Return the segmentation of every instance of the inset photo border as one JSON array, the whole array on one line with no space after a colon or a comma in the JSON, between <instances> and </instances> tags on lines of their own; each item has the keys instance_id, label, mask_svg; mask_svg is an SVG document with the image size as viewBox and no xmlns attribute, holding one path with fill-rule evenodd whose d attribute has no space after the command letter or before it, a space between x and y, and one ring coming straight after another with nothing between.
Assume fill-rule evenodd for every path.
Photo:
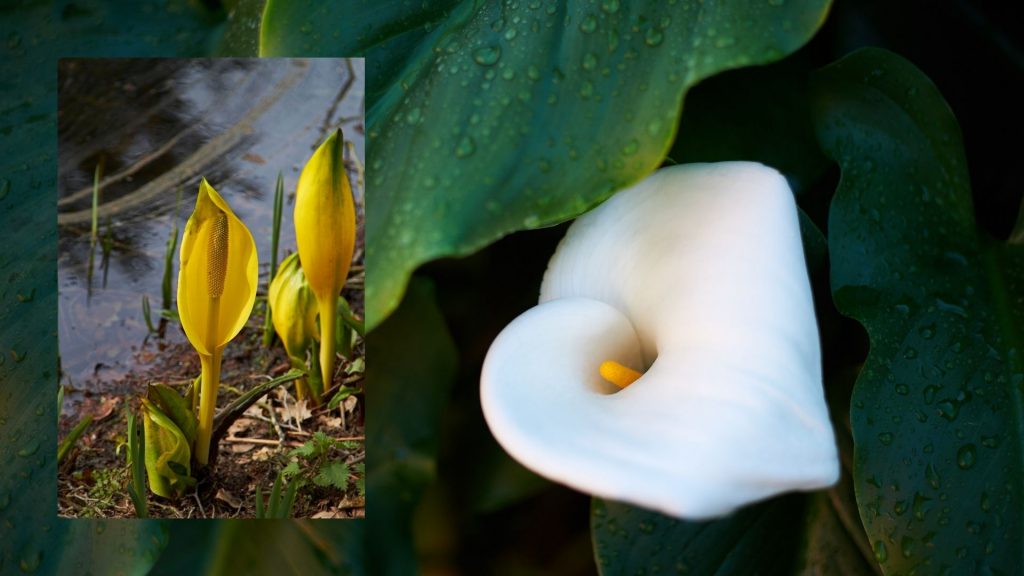
<instances>
[{"instance_id":1,"label":"inset photo border","mask_svg":"<svg viewBox=\"0 0 1024 576\"><path fill-rule=\"evenodd\" d=\"M58 439L58 514L63 517L156 518L356 518L364 516L364 256L365 69L363 59L61 59L58 68L58 328L60 371Z\"/></svg>"}]
</instances>

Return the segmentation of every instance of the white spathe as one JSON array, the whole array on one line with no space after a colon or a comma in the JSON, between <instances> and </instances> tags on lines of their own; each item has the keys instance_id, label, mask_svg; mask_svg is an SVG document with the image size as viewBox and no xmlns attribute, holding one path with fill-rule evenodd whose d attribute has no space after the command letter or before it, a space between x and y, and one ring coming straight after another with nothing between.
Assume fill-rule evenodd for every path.
<instances>
[{"instance_id":1,"label":"white spathe","mask_svg":"<svg viewBox=\"0 0 1024 576\"><path fill-rule=\"evenodd\" d=\"M754 162L683 165L662 169L581 217L572 225L551 260L541 288L540 304L518 317L501 332L488 351L481 377L481 398L485 417L496 439L516 459L539 474L582 491L691 520L725 515L744 505L788 491L821 489L838 481L840 466L823 392L818 333L794 200L785 179L777 171ZM647 373L622 391L601 379L598 366L608 359Z\"/></svg>"}]
</instances>

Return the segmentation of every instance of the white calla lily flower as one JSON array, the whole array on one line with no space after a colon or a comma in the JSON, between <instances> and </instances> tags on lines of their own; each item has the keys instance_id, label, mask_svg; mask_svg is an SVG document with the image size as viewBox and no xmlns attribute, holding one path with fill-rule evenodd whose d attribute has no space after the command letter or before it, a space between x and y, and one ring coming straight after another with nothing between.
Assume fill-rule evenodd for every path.
<instances>
[{"instance_id":1,"label":"white calla lily flower","mask_svg":"<svg viewBox=\"0 0 1024 576\"><path fill-rule=\"evenodd\" d=\"M539 305L521 315L502 331L488 351L480 380L484 415L495 437L508 453L535 472L584 492L689 519L704 519L727 514L746 504L788 491L821 489L838 481L840 465L823 392L818 333L794 200L785 179L775 170L753 162L679 165L663 169L577 219L552 258L543 281Z\"/></svg>"}]
</instances>

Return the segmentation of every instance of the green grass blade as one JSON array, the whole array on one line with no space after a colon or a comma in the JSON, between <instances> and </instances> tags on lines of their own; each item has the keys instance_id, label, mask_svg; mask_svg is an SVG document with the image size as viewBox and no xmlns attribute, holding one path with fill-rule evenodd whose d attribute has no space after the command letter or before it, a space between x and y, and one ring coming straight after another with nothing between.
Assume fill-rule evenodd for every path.
<instances>
[{"instance_id":1,"label":"green grass blade","mask_svg":"<svg viewBox=\"0 0 1024 576\"><path fill-rule=\"evenodd\" d=\"M268 276L268 293L270 284L273 280L277 270L278 264L277 260L283 204L284 183L282 174L279 170L275 190L273 209L272 242L270 268ZM268 348L273 342L275 333L272 322L272 310L268 299L265 305L266 314L264 318L263 335L263 345Z\"/></svg>"},{"instance_id":2,"label":"green grass blade","mask_svg":"<svg viewBox=\"0 0 1024 576\"><path fill-rule=\"evenodd\" d=\"M87 427L92 423L93 419L91 415L86 415L72 430L64 440L60 444L58 448L58 464L60 464L64 459L84 432Z\"/></svg>"},{"instance_id":3,"label":"green grass blade","mask_svg":"<svg viewBox=\"0 0 1024 576\"><path fill-rule=\"evenodd\" d=\"M263 499L262 493L261 486L257 484L256 488L255 505L255 517L258 519L263 519L266 517L265 515Z\"/></svg>"},{"instance_id":4,"label":"green grass blade","mask_svg":"<svg viewBox=\"0 0 1024 576\"><path fill-rule=\"evenodd\" d=\"M129 494L133 502L137 518L148 518L147 493L145 487L145 458L144 454L145 446L141 436L141 423L136 420L134 412L128 411L128 460L130 476Z\"/></svg>"},{"instance_id":5,"label":"green grass blade","mask_svg":"<svg viewBox=\"0 0 1024 576\"><path fill-rule=\"evenodd\" d=\"M269 512L268 514L270 518L279 518L278 514L280 499L282 476L280 472L275 479L270 496L269 507Z\"/></svg>"},{"instance_id":6,"label":"green grass blade","mask_svg":"<svg viewBox=\"0 0 1024 576\"><path fill-rule=\"evenodd\" d=\"M98 210L100 189L99 184L102 173L102 161L96 164L94 172L94 177L91 212L91 224L90 247L94 248L98 238Z\"/></svg>"},{"instance_id":7,"label":"green grass blade","mask_svg":"<svg viewBox=\"0 0 1024 576\"><path fill-rule=\"evenodd\" d=\"M289 482L285 495L283 505L280 511L280 518L289 518L292 514L292 510L296 496L297 490L300 484L300 481L294 479Z\"/></svg>"},{"instance_id":8,"label":"green grass blade","mask_svg":"<svg viewBox=\"0 0 1024 576\"><path fill-rule=\"evenodd\" d=\"M151 315L151 310L149 301L147 295L142 295L142 310L145 323L149 332L152 333L156 331L152 322Z\"/></svg>"},{"instance_id":9,"label":"green grass blade","mask_svg":"<svg viewBox=\"0 0 1024 576\"><path fill-rule=\"evenodd\" d=\"M60 415L62 411L63 399L65 390L62 384L58 386L57 401L57 419L59 424Z\"/></svg>"}]
</instances>

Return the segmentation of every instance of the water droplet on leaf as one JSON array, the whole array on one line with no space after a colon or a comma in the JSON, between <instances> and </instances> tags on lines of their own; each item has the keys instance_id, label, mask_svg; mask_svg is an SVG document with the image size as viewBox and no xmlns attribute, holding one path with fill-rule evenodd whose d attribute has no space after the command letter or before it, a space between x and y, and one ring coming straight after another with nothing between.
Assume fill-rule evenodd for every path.
<instances>
[{"instance_id":1,"label":"water droplet on leaf","mask_svg":"<svg viewBox=\"0 0 1024 576\"><path fill-rule=\"evenodd\" d=\"M644 40L646 45L653 47L659 46L664 40L664 34L660 30L653 28L649 28L645 34Z\"/></svg>"},{"instance_id":2,"label":"water droplet on leaf","mask_svg":"<svg viewBox=\"0 0 1024 576\"><path fill-rule=\"evenodd\" d=\"M887 548L884 542L879 540L874 543L874 551L876 560L880 563L885 563L888 558L888 553Z\"/></svg>"},{"instance_id":3,"label":"water droplet on leaf","mask_svg":"<svg viewBox=\"0 0 1024 576\"><path fill-rule=\"evenodd\" d=\"M958 450L957 457L957 463L959 467L964 470L967 470L973 467L975 463L975 448L973 444L968 444L963 446Z\"/></svg>"},{"instance_id":4,"label":"water droplet on leaf","mask_svg":"<svg viewBox=\"0 0 1024 576\"><path fill-rule=\"evenodd\" d=\"M484 66L491 66L498 62L501 56L501 49L497 46L487 46L476 50L473 55L474 61L478 64Z\"/></svg>"},{"instance_id":5,"label":"water droplet on leaf","mask_svg":"<svg viewBox=\"0 0 1024 576\"><path fill-rule=\"evenodd\" d=\"M455 148L455 155L459 158L464 158L472 155L476 149L476 145L474 139L468 135L464 135Z\"/></svg>"}]
</instances>

